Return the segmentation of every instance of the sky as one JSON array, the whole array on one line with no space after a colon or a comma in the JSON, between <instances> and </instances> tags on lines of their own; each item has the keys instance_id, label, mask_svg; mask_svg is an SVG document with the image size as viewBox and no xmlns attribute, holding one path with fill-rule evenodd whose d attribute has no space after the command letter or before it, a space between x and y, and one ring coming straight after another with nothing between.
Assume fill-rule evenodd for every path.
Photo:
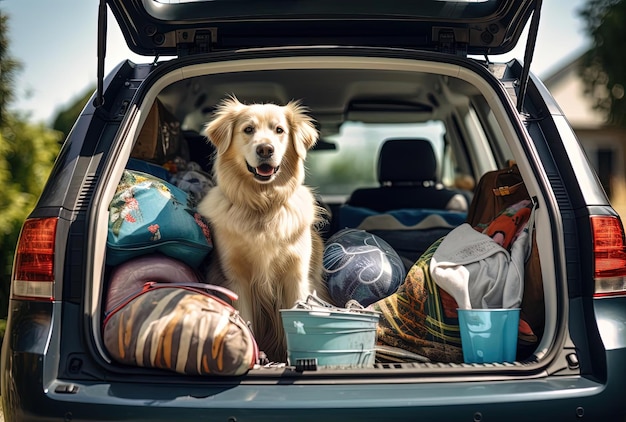
<instances>
[{"instance_id":1,"label":"sky","mask_svg":"<svg viewBox=\"0 0 626 422\"><path fill-rule=\"evenodd\" d=\"M30 114L31 121L49 124L56 114L96 84L97 52L97 24L98 0L0 0L0 13L9 15L9 55L22 63L22 68L14 78L16 99L10 108ZM546 77L584 52L591 45L584 31L584 24L577 11L585 4L585 0L544 0L542 10L535 54L531 63L531 70L541 77ZM109 11L107 45L106 74L123 60L130 59L136 62L149 62L152 58L140 57L129 50L114 18ZM528 32L524 32L517 47L511 52L500 57L494 56L491 61L507 60L513 57L522 59Z\"/></svg>"}]
</instances>

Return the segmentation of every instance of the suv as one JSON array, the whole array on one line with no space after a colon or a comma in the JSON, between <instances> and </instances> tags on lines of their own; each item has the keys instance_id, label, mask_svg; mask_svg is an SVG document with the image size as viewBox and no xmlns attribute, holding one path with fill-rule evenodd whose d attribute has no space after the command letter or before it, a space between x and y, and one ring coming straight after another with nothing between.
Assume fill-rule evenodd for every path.
<instances>
[{"instance_id":1,"label":"suv","mask_svg":"<svg viewBox=\"0 0 626 422\"><path fill-rule=\"evenodd\" d=\"M559 420L626 420L626 254L623 227L565 117L543 84L529 70L542 0L441 0L364 2L324 0L290 2L224 1L100 0L98 87L65 141L39 202L24 224L15 256L7 330L2 347L1 398L5 420L168 420L301 420ZM429 178L433 189L454 191L470 203L481 176L515 162L534 205L535 251L540 258L541 333L528 351L509 363L470 363L401 357L358 368L276 365L256 365L243 376L187 376L164 370L123 365L112 359L102 339L103 303L112 267L107 262L107 234L111 200L126 168L142 167L154 173L171 175L173 162L194 161L200 173L210 174L211 150L201 132L218 103L230 94L247 103L302 101L318 125L320 140L307 157L307 184L313 187L332 216L325 236L356 223L341 221L347 207L387 213L351 203L354 191L374 190L387 181L377 177L379 152L385 139L428 140L436 157ZM114 14L132 51L155 58L142 65L124 61L104 78L107 5ZM511 51L528 23L530 28L525 60L493 63L489 57ZM396 153L387 169L412 161L404 153ZM410 264L422 252L400 253ZM461 199L450 213L468 212ZM420 174L426 164L408 168Z\"/></svg>"}]
</instances>

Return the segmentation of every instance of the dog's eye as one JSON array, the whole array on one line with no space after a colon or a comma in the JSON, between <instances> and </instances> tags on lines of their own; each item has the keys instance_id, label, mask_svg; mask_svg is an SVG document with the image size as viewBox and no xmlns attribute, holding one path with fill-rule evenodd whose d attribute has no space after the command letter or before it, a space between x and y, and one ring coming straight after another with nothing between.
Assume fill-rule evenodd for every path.
<instances>
[{"instance_id":1,"label":"dog's eye","mask_svg":"<svg viewBox=\"0 0 626 422\"><path fill-rule=\"evenodd\" d=\"M249 134L250 134L254 133L254 127L252 126L248 126L244 128L244 133Z\"/></svg>"},{"instance_id":2,"label":"dog's eye","mask_svg":"<svg viewBox=\"0 0 626 422\"><path fill-rule=\"evenodd\" d=\"M284 129L281 127L276 127L276 133L280 134L284 133Z\"/></svg>"}]
</instances>

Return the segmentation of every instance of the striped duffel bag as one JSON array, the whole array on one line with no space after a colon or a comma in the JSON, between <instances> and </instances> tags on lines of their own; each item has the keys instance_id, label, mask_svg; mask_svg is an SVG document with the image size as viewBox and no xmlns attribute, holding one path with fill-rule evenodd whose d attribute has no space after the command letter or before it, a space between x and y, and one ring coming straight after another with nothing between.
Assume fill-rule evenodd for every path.
<instances>
[{"instance_id":1,"label":"striped duffel bag","mask_svg":"<svg viewBox=\"0 0 626 422\"><path fill-rule=\"evenodd\" d=\"M188 375L211 375L234 376L243 375L254 366L258 359L259 351L255 340L249 327L232 306L207 290L236 299L233 293L221 287L197 283L170 283L146 282L140 290L106 313L103 325L104 344L112 359L123 364L141 367L158 368Z\"/></svg>"}]
</instances>

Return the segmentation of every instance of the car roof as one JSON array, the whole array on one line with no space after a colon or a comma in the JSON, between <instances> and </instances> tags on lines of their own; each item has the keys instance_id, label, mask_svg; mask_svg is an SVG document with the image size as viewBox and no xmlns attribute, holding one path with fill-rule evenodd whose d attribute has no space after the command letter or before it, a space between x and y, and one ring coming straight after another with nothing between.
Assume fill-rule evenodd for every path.
<instances>
[{"instance_id":1,"label":"car roof","mask_svg":"<svg viewBox=\"0 0 626 422\"><path fill-rule=\"evenodd\" d=\"M328 45L378 46L447 52L460 55L481 55L500 54L510 51L516 44L533 11L541 5L541 0L422 0L418 1L398 0L373 1L367 0L266 0L106 0L124 35L129 48L135 53L151 56L178 56L218 50L281 46Z\"/></svg>"}]
</instances>

